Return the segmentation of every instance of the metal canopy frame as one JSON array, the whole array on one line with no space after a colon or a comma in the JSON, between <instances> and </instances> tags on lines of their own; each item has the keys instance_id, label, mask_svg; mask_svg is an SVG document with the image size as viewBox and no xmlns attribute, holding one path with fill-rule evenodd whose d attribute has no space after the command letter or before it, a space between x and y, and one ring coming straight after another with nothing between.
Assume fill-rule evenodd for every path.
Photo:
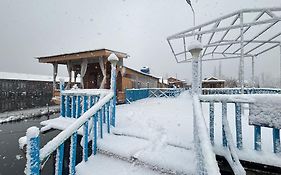
<instances>
[{"instance_id":1,"label":"metal canopy frame","mask_svg":"<svg viewBox=\"0 0 281 175\"><path fill-rule=\"evenodd\" d=\"M268 8L246 9L240 10L200 25L196 26L184 31L175 34L167 38L168 43L177 62L178 63L192 62L191 54L187 50L188 44L188 40L192 40L195 36L203 45L203 49L200 60L201 66L200 65L201 78L202 76L202 61L210 61L219 60L240 58L239 75L241 88L244 88L244 58L248 57L252 58L252 81L254 81L254 60L260 55L270 51L276 47L280 47L280 87L281 85L281 28L280 24L281 18L281 7L274 8Z\"/></svg>"}]
</instances>

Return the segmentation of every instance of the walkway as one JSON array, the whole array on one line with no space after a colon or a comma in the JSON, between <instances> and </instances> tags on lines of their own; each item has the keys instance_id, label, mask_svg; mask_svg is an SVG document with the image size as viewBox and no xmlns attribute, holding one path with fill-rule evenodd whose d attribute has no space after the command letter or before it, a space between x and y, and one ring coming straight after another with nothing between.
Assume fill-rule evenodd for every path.
<instances>
[{"instance_id":1,"label":"walkway","mask_svg":"<svg viewBox=\"0 0 281 175\"><path fill-rule=\"evenodd\" d=\"M122 175L126 174L135 175L143 174L150 175L159 174L194 174L195 168L194 154L192 150L192 115L187 115L192 113L192 105L188 94L185 94L175 99L158 98L146 99L135 102L129 105L121 105L117 107L117 126L110 135L106 135L104 139L98 141L98 148L102 154L90 158L87 163L82 163L77 166L77 174L89 174L94 171L100 175L113 173Z\"/></svg>"},{"instance_id":2,"label":"walkway","mask_svg":"<svg viewBox=\"0 0 281 175\"><path fill-rule=\"evenodd\" d=\"M83 162L76 166L77 174L81 175L90 174L95 171L97 175L109 174L122 175L126 174L135 175L148 174L146 175L163 174L195 174L196 168L195 152L193 148L193 117L192 98L188 93L184 93L176 98L149 98L137 101L131 104L121 105L117 106L117 123L116 128L112 128L111 134L105 134L104 139L99 139L98 144L99 153L95 156L92 156L87 163ZM236 149L239 159L274 166L281 167L281 160L279 155L272 153L272 130L267 128L262 129L262 151L258 152L253 150L253 126L249 126L248 121L249 110L248 105L244 105L245 110L242 116L243 142L243 150ZM214 149L215 153L222 156L226 154L226 149L222 147L221 110L221 103L215 103L215 142ZM233 138L235 138L235 113L234 104L228 104L227 116ZM202 103L204 117L207 126L209 126L209 103ZM70 125L64 122L66 126L65 125L62 129Z\"/></svg>"}]
</instances>

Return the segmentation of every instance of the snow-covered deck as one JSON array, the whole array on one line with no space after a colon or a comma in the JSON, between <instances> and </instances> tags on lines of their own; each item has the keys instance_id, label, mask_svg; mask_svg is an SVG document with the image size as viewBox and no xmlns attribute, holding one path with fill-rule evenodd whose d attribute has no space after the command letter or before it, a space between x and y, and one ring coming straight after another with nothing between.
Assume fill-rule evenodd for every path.
<instances>
[{"instance_id":1,"label":"snow-covered deck","mask_svg":"<svg viewBox=\"0 0 281 175\"><path fill-rule=\"evenodd\" d=\"M98 144L98 148L101 154L91 157L88 162L82 162L76 168L78 174L89 174L93 171L100 175L105 174L109 174L112 172L117 175L126 174L150 174L168 173L175 174L195 174L196 168L195 152L193 148L193 117L192 98L188 93L184 93L176 98L149 98L137 101L130 104L121 105L117 106L116 116L116 127L112 129L112 133L104 136L104 139L99 139ZM262 131L262 151L258 152L253 150L253 127L248 125L248 110L246 104L244 113L242 116L243 140L243 150L237 150L240 159L270 165L281 167L281 160L279 155L272 153L272 133L271 129L264 128ZM221 111L221 104L215 104L215 145L214 150L216 154L225 155L225 150L222 146ZM44 122L45 128L56 128L63 129L68 126L72 119L62 119L68 122L59 122L55 120ZM233 137L235 137L235 115L234 105L228 104L228 119ZM203 109L206 126L209 126L209 103L203 103Z\"/></svg>"}]
</instances>

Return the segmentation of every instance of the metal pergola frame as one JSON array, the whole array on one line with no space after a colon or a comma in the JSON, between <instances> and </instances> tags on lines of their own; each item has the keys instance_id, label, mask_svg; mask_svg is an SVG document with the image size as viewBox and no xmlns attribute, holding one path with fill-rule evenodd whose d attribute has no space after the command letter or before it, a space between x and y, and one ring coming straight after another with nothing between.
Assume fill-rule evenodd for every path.
<instances>
[{"instance_id":1,"label":"metal pergola frame","mask_svg":"<svg viewBox=\"0 0 281 175\"><path fill-rule=\"evenodd\" d=\"M184 63L192 61L191 55L187 52L188 40L194 37L203 44L203 49L200 60L200 78L202 81L202 61L209 61L231 59L240 58L239 75L241 88L244 89L244 58L248 57L252 58L252 84L254 81L254 65L255 59L260 55L270 51L276 47L280 47L280 88L281 86L281 26L273 31L270 31L278 25L281 20L281 7L277 7L275 8L267 8L245 9L234 12L216 19L175 34L167 38L168 43L177 62L178 63ZM181 43L180 51L176 51L175 46L173 42ZM248 35L253 28L254 31L250 37ZM245 20L250 17L255 17L249 21ZM230 33L235 31L239 36ZM260 30L256 28L260 26ZM211 55L211 58L206 58Z\"/></svg>"}]
</instances>

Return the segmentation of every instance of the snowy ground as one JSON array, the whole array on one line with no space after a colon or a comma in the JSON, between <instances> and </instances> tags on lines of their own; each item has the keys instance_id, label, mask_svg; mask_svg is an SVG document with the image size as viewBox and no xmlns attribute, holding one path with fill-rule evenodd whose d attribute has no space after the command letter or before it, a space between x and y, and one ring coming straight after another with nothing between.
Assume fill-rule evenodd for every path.
<instances>
[{"instance_id":1,"label":"snowy ground","mask_svg":"<svg viewBox=\"0 0 281 175\"><path fill-rule=\"evenodd\" d=\"M106 152L114 155L127 161L122 161L112 157L106 157L109 165L116 169L115 174L158 174L195 174L195 163L192 139L192 106L189 95L185 94L177 98L165 98L157 99L159 98L144 99L131 104L121 105L117 107L117 127L112 130L112 134L108 135L103 139L98 141L98 147L102 152ZM87 174L85 170L86 165L89 170L93 169L103 169L103 166L105 157L97 156L93 156L86 164L82 163L77 166L77 174ZM104 170L101 174L109 174L109 171ZM144 170L139 170L141 165ZM116 163L112 162L116 159ZM91 165L89 169L87 165ZM124 166L126 170L122 169ZM140 165L134 166L139 163Z\"/></svg>"}]
</instances>

